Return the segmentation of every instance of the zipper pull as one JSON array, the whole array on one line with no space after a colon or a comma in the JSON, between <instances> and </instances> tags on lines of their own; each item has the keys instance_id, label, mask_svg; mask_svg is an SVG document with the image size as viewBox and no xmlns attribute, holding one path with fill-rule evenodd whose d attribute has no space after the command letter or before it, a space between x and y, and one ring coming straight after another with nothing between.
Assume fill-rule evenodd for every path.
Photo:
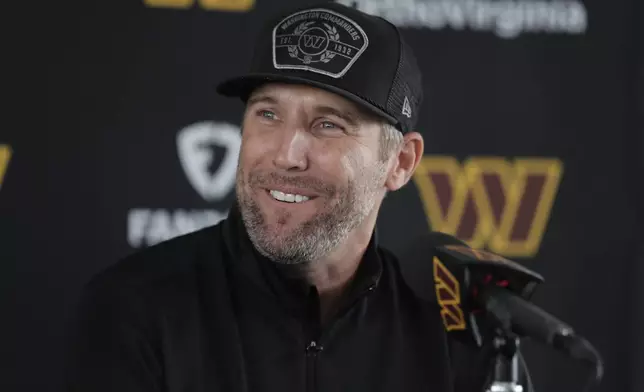
<instances>
[{"instance_id":1,"label":"zipper pull","mask_svg":"<svg viewBox=\"0 0 644 392\"><path fill-rule=\"evenodd\" d=\"M315 355L319 352L323 350L323 346L319 345L318 344L315 340L312 340L307 346L305 350L306 350L306 353L311 355Z\"/></svg>"}]
</instances>

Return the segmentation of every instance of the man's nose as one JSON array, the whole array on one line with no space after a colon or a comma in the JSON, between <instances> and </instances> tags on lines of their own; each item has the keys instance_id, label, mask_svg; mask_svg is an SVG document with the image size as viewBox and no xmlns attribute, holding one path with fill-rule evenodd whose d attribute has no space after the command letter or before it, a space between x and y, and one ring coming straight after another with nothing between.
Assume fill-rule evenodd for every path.
<instances>
[{"instance_id":1,"label":"man's nose","mask_svg":"<svg viewBox=\"0 0 644 392\"><path fill-rule=\"evenodd\" d=\"M273 161L275 166L283 170L292 171L297 171L306 170L308 163L307 157L308 143L308 139L306 135L306 130L296 127L289 127L282 130L279 137L277 149Z\"/></svg>"}]
</instances>

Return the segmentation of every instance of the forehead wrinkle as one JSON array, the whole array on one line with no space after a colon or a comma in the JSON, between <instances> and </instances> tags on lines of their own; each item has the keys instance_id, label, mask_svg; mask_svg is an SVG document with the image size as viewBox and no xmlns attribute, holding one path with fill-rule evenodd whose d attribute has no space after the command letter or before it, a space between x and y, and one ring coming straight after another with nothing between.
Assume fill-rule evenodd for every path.
<instances>
[{"instance_id":1,"label":"forehead wrinkle","mask_svg":"<svg viewBox=\"0 0 644 392\"><path fill-rule=\"evenodd\" d=\"M264 92L260 92L256 94L253 94L247 101L247 106L251 106L255 104L263 102L273 104L277 104L277 99L272 94Z\"/></svg>"}]
</instances>

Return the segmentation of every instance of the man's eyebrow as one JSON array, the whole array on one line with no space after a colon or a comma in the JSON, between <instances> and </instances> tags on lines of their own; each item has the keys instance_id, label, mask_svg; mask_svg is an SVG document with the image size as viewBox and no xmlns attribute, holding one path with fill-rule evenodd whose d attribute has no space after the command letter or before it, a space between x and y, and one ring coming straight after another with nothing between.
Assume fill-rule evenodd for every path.
<instances>
[{"instance_id":1,"label":"man's eyebrow","mask_svg":"<svg viewBox=\"0 0 644 392\"><path fill-rule=\"evenodd\" d=\"M324 105L317 105L313 108L315 112L324 115L333 115L343 120L353 127L357 127L360 121L363 117L362 113L349 110L343 110L332 106ZM247 106L251 106L258 103L278 104L278 100L273 96L266 94L257 94L249 98L247 102Z\"/></svg>"},{"instance_id":2,"label":"man's eyebrow","mask_svg":"<svg viewBox=\"0 0 644 392\"><path fill-rule=\"evenodd\" d=\"M352 126L356 127L359 123L360 117L359 115L348 110L340 110L334 107L328 106L316 106L315 111L321 114L333 115L342 119Z\"/></svg>"},{"instance_id":3,"label":"man's eyebrow","mask_svg":"<svg viewBox=\"0 0 644 392\"><path fill-rule=\"evenodd\" d=\"M250 106L259 103L264 103L277 104L277 100L273 97L265 94L259 94L249 98L247 102L247 106Z\"/></svg>"}]
</instances>

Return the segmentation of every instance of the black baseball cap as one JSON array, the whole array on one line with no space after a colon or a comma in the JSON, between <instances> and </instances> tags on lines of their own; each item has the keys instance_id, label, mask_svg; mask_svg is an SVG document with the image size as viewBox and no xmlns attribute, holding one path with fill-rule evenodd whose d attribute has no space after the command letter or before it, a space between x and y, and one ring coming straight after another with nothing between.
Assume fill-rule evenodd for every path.
<instances>
[{"instance_id":1,"label":"black baseball cap","mask_svg":"<svg viewBox=\"0 0 644 392\"><path fill-rule=\"evenodd\" d=\"M339 94L370 112L387 120L404 133L414 129L418 116L418 110L423 98L420 69L410 47L404 40L397 27L383 18L371 15L336 2L327 2L316 5L296 8L277 16L263 27L256 43L249 73L226 80L217 86L217 92L225 96L238 97L245 101L255 88L269 82L305 84Z\"/></svg>"}]
</instances>

